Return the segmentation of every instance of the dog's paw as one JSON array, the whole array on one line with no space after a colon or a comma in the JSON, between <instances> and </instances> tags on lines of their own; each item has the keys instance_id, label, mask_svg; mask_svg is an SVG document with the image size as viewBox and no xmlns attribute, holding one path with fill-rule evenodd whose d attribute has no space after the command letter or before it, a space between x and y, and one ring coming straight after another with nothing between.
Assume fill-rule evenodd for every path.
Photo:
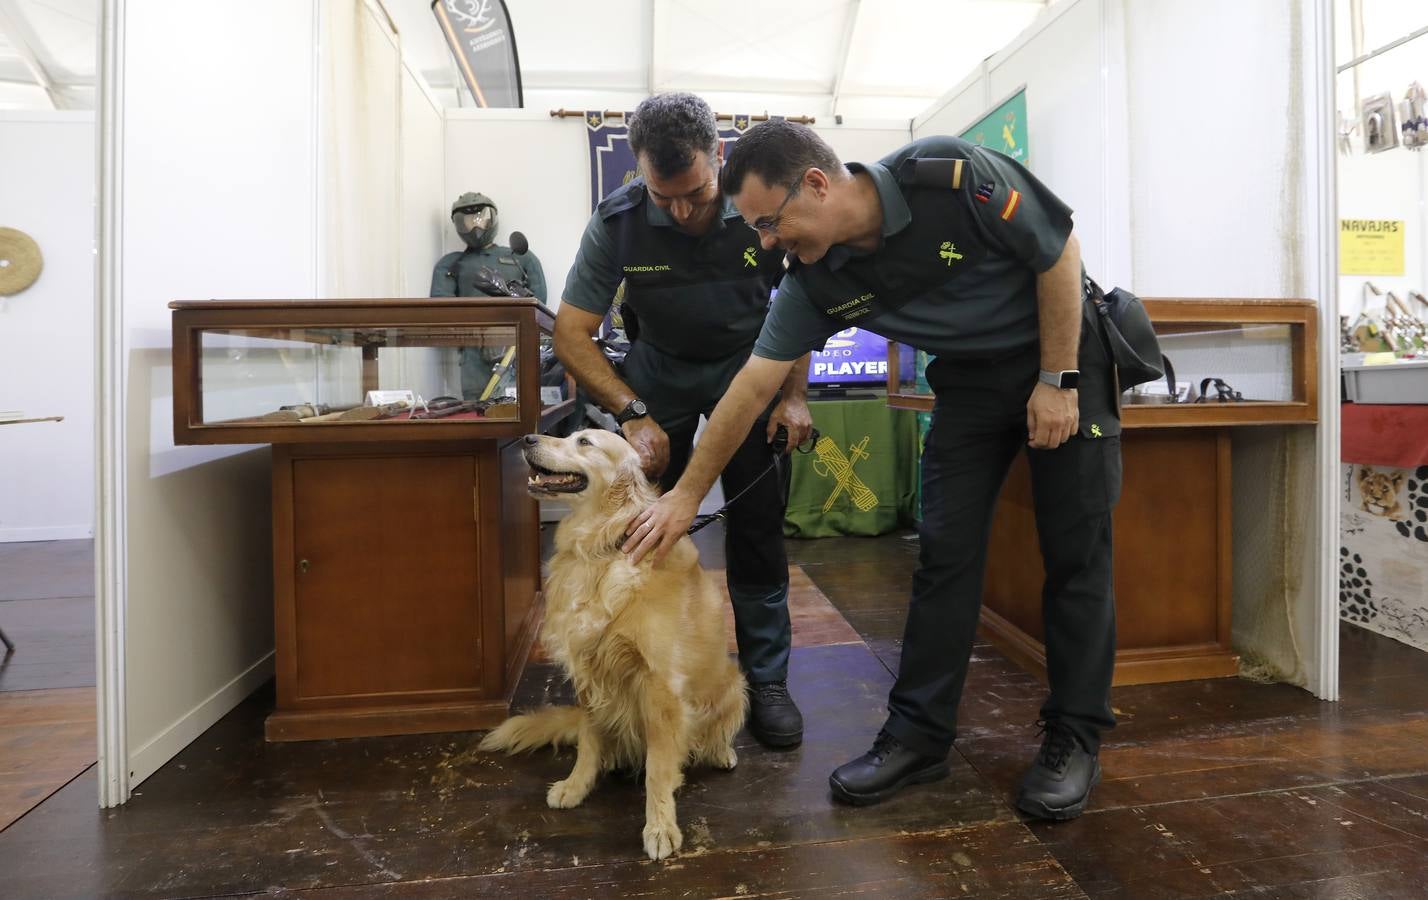
<instances>
[{"instance_id":1,"label":"dog's paw","mask_svg":"<svg viewBox=\"0 0 1428 900\"><path fill-rule=\"evenodd\" d=\"M653 860L664 859L680 849L682 845L682 835L676 823L672 821L667 823L651 823L646 825L643 831L643 842L646 853Z\"/></svg>"},{"instance_id":2,"label":"dog's paw","mask_svg":"<svg viewBox=\"0 0 1428 900\"><path fill-rule=\"evenodd\" d=\"M572 778L553 783L550 787L547 794L547 802L549 807L555 809L566 809L578 806L588 795L590 790L589 786L582 787L573 783Z\"/></svg>"},{"instance_id":3,"label":"dog's paw","mask_svg":"<svg viewBox=\"0 0 1428 900\"><path fill-rule=\"evenodd\" d=\"M713 751L710 756L710 762L715 767L727 771L735 769L738 763L738 757L734 747L732 745Z\"/></svg>"}]
</instances>

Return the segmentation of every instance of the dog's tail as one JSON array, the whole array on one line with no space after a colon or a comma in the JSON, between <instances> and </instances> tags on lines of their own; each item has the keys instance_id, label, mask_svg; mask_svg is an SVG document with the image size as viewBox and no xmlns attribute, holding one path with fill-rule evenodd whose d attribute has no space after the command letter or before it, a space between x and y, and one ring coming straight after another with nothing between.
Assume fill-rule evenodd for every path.
<instances>
[{"instance_id":1,"label":"dog's tail","mask_svg":"<svg viewBox=\"0 0 1428 900\"><path fill-rule=\"evenodd\" d=\"M547 706L529 714L518 715L508 719L484 738L477 747L482 751L493 751L504 750L508 755L545 746L576 745L579 731L585 712L576 706Z\"/></svg>"}]
</instances>

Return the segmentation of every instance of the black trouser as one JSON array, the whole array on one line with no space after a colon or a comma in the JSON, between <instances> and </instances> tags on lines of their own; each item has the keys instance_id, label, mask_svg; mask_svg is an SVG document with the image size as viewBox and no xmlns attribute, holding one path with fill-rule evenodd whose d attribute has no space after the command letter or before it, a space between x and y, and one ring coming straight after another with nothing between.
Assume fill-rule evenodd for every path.
<instances>
[{"instance_id":1,"label":"black trouser","mask_svg":"<svg viewBox=\"0 0 1428 900\"><path fill-rule=\"evenodd\" d=\"M787 606L788 569L782 532L789 467L786 463L759 478L775 460L766 438L767 419L759 420L721 473L721 482L726 501L735 497L753 482L754 486L729 507L725 523L725 546L727 583L733 606L740 665L752 683L786 679L792 628ZM660 479L662 489L671 489L685 470L691 454L695 424L667 431L670 445L670 463Z\"/></svg>"},{"instance_id":2,"label":"black trouser","mask_svg":"<svg viewBox=\"0 0 1428 900\"><path fill-rule=\"evenodd\" d=\"M956 717L978 621L989 532L996 500L1012 460L1027 443L1026 404L1037 381L1039 349L1004 359L964 364L938 358L926 373L937 398L923 456L921 543L898 678L890 696L887 730L923 755L945 756L956 734ZM1120 491L1121 465L1118 421L1107 418L1105 391L1081 394L1082 430L1055 450L1027 449L1040 549L1046 572L1042 604L1050 695L1040 713L1069 727L1092 753L1098 752L1100 732L1115 725L1108 700L1116 646L1112 578L1111 513ZM1090 418L1106 424L1090 429Z\"/></svg>"}]
</instances>

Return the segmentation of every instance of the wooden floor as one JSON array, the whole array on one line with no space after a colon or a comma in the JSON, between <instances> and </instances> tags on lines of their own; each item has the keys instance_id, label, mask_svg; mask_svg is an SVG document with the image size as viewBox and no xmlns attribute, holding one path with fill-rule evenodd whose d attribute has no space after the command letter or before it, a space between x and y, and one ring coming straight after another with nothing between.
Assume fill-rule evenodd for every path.
<instances>
[{"instance_id":1,"label":"wooden floor","mask_svg":"<svg viewBox=\"0 0 1428 900\"><path fill-rule=\"evenodd\" d=\"M8 826L91 767L97 756L96 724L94 614L94 567L91 541L0 544L0 624L17 648L7 655L0 645L0 830ZM7 890L0 875L0 897Z\"/></svg>"},{"instance_id":2,"label":"wooden floor","mask_svg":"<svg viewBox=\"0 0 1428 900\"><path fill-rule=\"evenodd\" d=\"M544 806L545 785L567 774L573 754L542 752L513 761L475 753L476 733L265 745L261 725L273 697L261 690L142 785L124 808L98 812L92 769L0 833L0 897L137 896L195 897L274 892L330 897L806 897L1193 897L1197 896L1423 898L1428 889L1428 654L1346 625L1342 633L1344 702L1325 705L1297 688L1232 679L1116 689L1112 700L1122 725L1107 737L1102 756L1105 776L1088 815L1068 824L1027 823L1009 806L1011 792L1037 744L1033 723L1043 691L987 645L976 646L950 778L865 809L832 804L825 782L830 769L865 750L880 724L897 661L916 542L892 536L789 543L791 558L861 640L804 643L793 651L791 687L807 719L806 741L794 752L771 753L741 735L739 768L730 773L694 769L678 799L685 849L667 863L650 863L639 848L644 803L637 782L608 777L581 808L556 812ZM522 704L566 698L568 689L548 665L534 665L520 686ZM717 547L705 541L706 565L722 566Z\"/></svg>"}]
</instances>

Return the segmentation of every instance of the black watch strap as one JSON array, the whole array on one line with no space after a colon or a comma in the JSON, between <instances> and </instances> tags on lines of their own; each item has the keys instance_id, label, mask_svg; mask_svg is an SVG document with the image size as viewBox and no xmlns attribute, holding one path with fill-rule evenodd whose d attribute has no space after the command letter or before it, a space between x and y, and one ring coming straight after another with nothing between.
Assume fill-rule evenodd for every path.
<instances>
[{"instance_id":1,"label":"black watch strap","mask_svg":"<svg viewBox=\"0 0 1428 900\"><path fill-rule=\"evenodd\" d=\"M646 404L640 398L634 398L622 410L615 415L616 420L618 424L622 425L634 419L644 417L648 415L648 410Z\"/></svg>"}]
</instances>

